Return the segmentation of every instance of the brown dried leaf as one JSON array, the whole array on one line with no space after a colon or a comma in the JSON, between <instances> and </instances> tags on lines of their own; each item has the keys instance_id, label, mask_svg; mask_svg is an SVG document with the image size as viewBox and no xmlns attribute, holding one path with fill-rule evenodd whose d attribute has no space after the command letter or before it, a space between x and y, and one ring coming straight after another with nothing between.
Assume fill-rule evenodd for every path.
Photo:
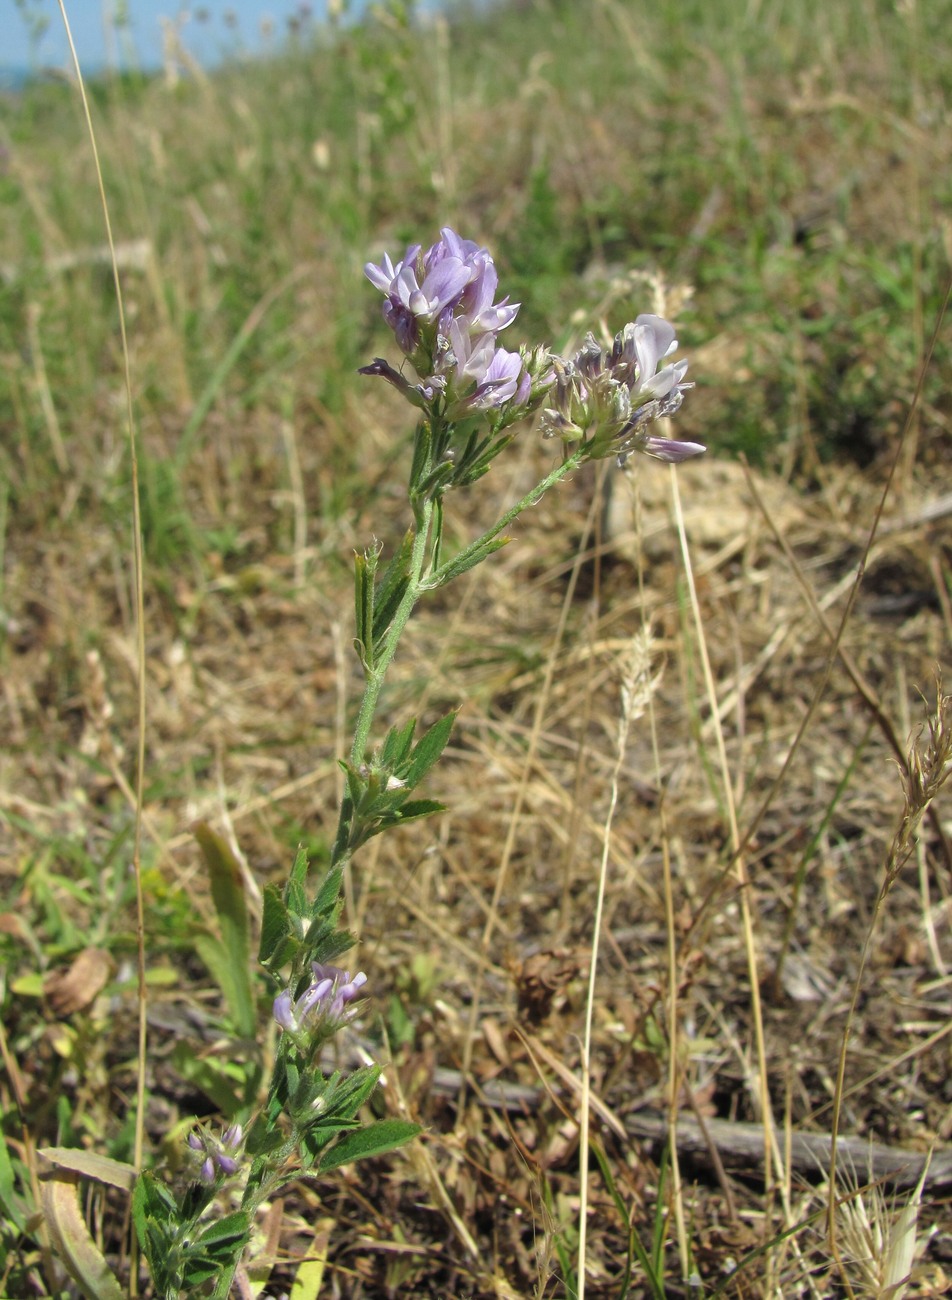
<instances>
[{"instance_id":1,"label":"brown dried leaf","mask_svg":"<svg viewBox=\"0 0 952 1300\"><path fill-rule=\"evenodd\" d=\"M42 1211L56 1249L57 1255L88 1300L122 1300L122 1290L91 1236L81 1211L78 1192L78 1176L71 1172L58 1172L41 1180L40 1189Z\"/></svg>"},{"instance_id":2,"label":"brown dried leaf","mask_svg":"<svg viewBox=\"0 0 952 1300\"><path fill-rule=\"evenodd\" d=\"M110 954L103 949L87 948L78 954L67 971L53 971L44 980L44 991L55 1014L64 1019L89 1007L111 978L115 968Z\"/></svg>"},{"instance_id":3,"label":"brown dried leaf","mask_svg":"<svg viewBox=\"0 0 952 1300\"><path fill-rule=\"evenodd\" d=\"M519 964L514 973L517 987L519 1011L530 1024L538 1024L550 1014L556 996L564 991L569 984L587 970L587 955L581 950L574 951L566 948L556 948L535 953Z\"/></svg>"}]
</instances>

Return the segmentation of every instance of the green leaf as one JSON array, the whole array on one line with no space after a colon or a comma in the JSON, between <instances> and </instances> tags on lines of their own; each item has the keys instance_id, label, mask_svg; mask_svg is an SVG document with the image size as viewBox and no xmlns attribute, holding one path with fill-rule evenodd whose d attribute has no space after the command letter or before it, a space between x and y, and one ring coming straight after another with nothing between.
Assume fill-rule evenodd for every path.
<instances>
[{"instance_id":1,"label":"green leaf","mask_svg":"<svg viewBox=\"0 0 952 1300\"><path fill-rule=\"evenodd\" d=\"M374 657L376 661L385 642L386 636L392 624L393 620L409 586L409 579L404 579L394 590L391 603L382 608L376 610L373 627L373 641Z\"/></svg>"},{"instance_id":2,"label":"green leaf","mask_svg":"<svg viewBox=\"0 0 952 1300\"><path fill-rule=\"evenodd\" d=\"M409 530L405 535L399 548L389 562L375 593L372 633L375 652L379 647L407 590L414 537L414 530Z\"/></svg>"},{"instance_id":3,"label":"green leaf","mask_svg":"<svg viewBox=\"0 0 952 1300\"><path fill-rule=\"evenodd\" d=\"M378 1064L359 1068L342 1081L336 1072L328 1081L324 1093L324 1107L322 1119L316 1120L316 1125L320 1125L322 1120L335 1121L342 1117L350 1119L354 1116L362 1104L370 1098L377 1084L382 1070Z\"/></svg>"},{"instance_id":4,"label":"green leaf","mask_svg":"<svg viewBox=\"0 0 952 1300\"><path fill-rule=\"evenodd\" d=\"M225 1246L230 1246L236 1242L246 1240L249 1232L250 1222L247 1211L240 1210L212 1222L196 1237L195 1242L208 1252L213 1247L216 1251Z\"/></svg>"},{"instance_id":5,"label":"green leaf","mask_svg":"<svg viewBox=\"0 0 952 1300\"><path fill-rule=\"evenodd\" d=\"M436 800L412 800L404 803L398 810L384 815L377 824L368 827L363 840L369 839L382 832L410 821L415 820L446 811L446 806Z\"/></svg>"},{"instance_id":6,"label":"green leaf","mask_svg":"<svg viewBox=\"0 0 952 1300\"><path fill-rule=\"evenodd\" d=\"M307 907L307 899L306 886L310 865L307 850L301 844L297 851L289 879L286 886L285 901L292 914L298 916L305 915Z\"/></svg>"},{"instance_id":7,"label":"green leaf","mask_svg":"<svg viewBox=\"0 0 952 1300\"><path fill-rule=\"evenodd\" d=\"M341 867L334 867L326 875L317 892L311 912L313 916L326 912L338 902L340 894L343 872Z\"/></svg>"},{"instance_id":8,"label":"green leaf","mask_svg":"<svg viewBox=\"0 0 952 1300\"><path fill-rule=\"evenodd\" d=\"M270 1148L266 1153L253 1160L247 1179L244 1197L246 1204L252 1202L254 1193L258 1191L272 1170L272 1161L268 1158L270 1154Z\"/></svg>"},{"instance_id":9,"label":"green leaf","mask_svg":"<svg viewBox=\"0 0 952 1300\"><path fill-rule=\"evenodd\" d=\"M368 673L372 671L374 659L374 581L377 559L379 551L371 550L363 554L355 554L355 598L356 634L354 644L361 663Z\"/></svg>"},{"instance_id":10,"label":"green leaf","mask_svg":"<svg viewBox=\"0 0 952 1300\"><path fill-rule=\"evenodd\" d=\"M322 1154L342 1133L355 1131L361 1126L357 1120L343 1121L333 1124L327 1124L309 1129L300 1136L299 1153L302 1164L308 1169L319 1163Z\"/></svg>"},{"instance_id":11,"label":"green leaf","mask_svg":"<svg viewBox=\"0 0 952 1300\"><path fill-rule=\"evenodd\" d=\"M210 1223L192 1242L183 1271L185 1285L193 1287L222 1274L223 1270L232 1268L237 1263L250 1235L250 1220L247 1211L238 1211Z\"/></svg>"},{"instance_id":12,"label":"green leaf","mask_svg":"<svg viewBox=\"0 0 952 1300\"><path fill-rule=\"evenodd\" d=\"M384 607L391 601L394 590L400 586L409 574L415 533L412 528L407 531L390 560L377 587L375 606L378 610Z\"/></svg>"},{"instance_id":13,"label":"green leaf","mask_svg":"<svg viewBox=\"0 0 952 1300\"><path fill-rule=\"evenodd\" d=\"M347 792L351 804L354 809L359 806L363 798L366 787L366 780L357 769L345 760L341 760L339 765L345 773L348 788Z\"/></svg>"},{"instance_id":14,"label":"green leaf","mask_svg":"<svg viewBox=\"0 0 952 1300\"><path fill-rule=\"evenodd\" d=\"M453 479L453 487L468 486L476 481L486 473L494 460L516 436L512 433L505 433L494 440L484 439L468 453L458 459Z\"/></svg>"},{"instance_id":15,"label":"green leaf","mask_svg":"<svg viewBox=\"0 0 952 1300\"><path fill-rule=\"evenodd\" d=\"M308 961L314 961L324 964L333 964L336 958L348 951L354 946L356 939L352 932L338 930L331 928L326 928L316 935L313 943L307 942L307 953Z\"/></svg>"},{"instance_id":16,"label":"green leaf","mask_svg":"<svg viewBox=\"0 0 952 1300\"><path fill-rule=\"evenodd\" d=\"M409 485L411 499L418 495L421 479L428 469L432 445L432 433L428 423L424 419L417 427L414 438L413 454L410 468Z\"/></svg>"},{"instance_id":17,"label":"green leaf","mask_svg":"<svg viewBox=\"0 0 952 1300\"><path fill-rule=\"evenodd\" d=\"M446 806L439 801L427 799L407 801L401 808L399 814L399 820L401 824L412 820L419 819L446 811Z\"/></svg>"},{"instance_id":18,"label":"green leaf","mask_svg":"<svg viewBox=\"0 0 952 1300\"><path fill-rule=\"evenodd\" d=\"M351 796L348 792L343 798L339 815L338 826L331 854L331 863L338 864L346 862L352 849L352 825L354 814L354 804ZM346 764L339 765L346 771Z\"/></svg>"},{"instance_id":19,"label":"green leaf","mask_svg":"<svg viewBox=\"0 0 952 1300\"><path fill-rule=\"evenodd\" d=\"M0 1133L0 1205L13 1225L22 1233L26 1218L26 1208L22 1197L17 1193L15 1173L4 1136Z\"/></svg>"},{"instance_id":20,"label":"green leaf","mask_svg":"<svg viewBox=\"0 0 952 1300\"><path fill-rule=\"evenodd\" d=\"M379 760L380 768L389 773L399 771L410 756L413 737L416 726L416 719L411 719L401 728L393 727L388 733L381 749Z\"/></svg>"},{"instance_id":21,"label":"green leaf","mask_svg":"<svg viewBox=\"0 0 952 1300\"><path fill-rule=\"evenodd\" d=\"M224 959L212 973L218 982L239 1032L244 1037L255 1037L256 1019L251 977L251 958L249 916L240 864L225 841L204 822L198 822L192 828L200 846L209 871L212 895L221 932L221 946Z\"/></svg>"},{"instance_id":22,"label":"green leaf","mask_svg":"<svg viewBox=\"0 0 952 1300\"><path fill-rule=\"evenodd\" d=\"M265 1156L280 1148L285 1141L285 1136L280 1130L275 1128L269 1129L265 1123L255 1124L248 1136L245 1145L245 1151L251 1156Z\"/></svg>"},{"instance_id":23,"label":"green leaf","mask_svg":"<svg viewBox=\"0 0 952 1300\"><path fill-rule=\"evenodd\" d=\"M421 1126L405 1121L392 1119L379 1121L343 1137L319 1161L318 1170L323 1173L360 1159L380 1155L406 1144L422 1132Z\"/></svg>"},{"instance_id":24,"label":"green leaf","mask_svg":"<svg viewBox=\"0 0 952 1300\"><path fill-rule=\"evenodd\" d=\"M217 1261L208 1259L201 1256L188 1257L185 1262L183 1270L183 1283L190 1288L198 1286L221 1273L221 1266Z\"/></svg>"},{"instance_id":25,"label":"green leaf","mask_svg":"<svg viewBox=\"0 0 952 1300\"><path fill-rule=\"evenodd\" d=\"M455 479L455 466L447 460L436 466L420 483L418 487L418 497L439 500L441 494Z\"/></svg>"},{"instance_id":26,"label":"green leaf","mask_svg":"<svg viewBox=\"0 0 952 1300\"><path fill-rule=\"evenodd\" d=\"M289 911L279 887L274 884L267 884L264 889L261 939L259 946L259 961L266 965L271 964L280 968L285 962L279 958L272 963L272 958L291 941L292 926Z\"/></svg>"},{"instance_id":27,"label":"green leaf","mask_svg":"<svg viewBox=\"0 0 952 1300\"><path fill-rule=\"evenodd\" d=\"M411 757L410 765L405 774L407 788L411 790L415 788L440 757L448 741L457 715L455 711L444 716L427 731L414 748Z\"/></svg>"},{"instance_id":28,"label":"green leaf","mask_svg":"<svg viewBox=\"0 0 952 1300\"><path fill-rule=\"evenodd\" d=\"M196 1222L200 1219L215 1199L215 1187L200 1181L191 1181L186 1187L179 1199L179 1208L174 1223L178 1224Z\"/></svg>"},{"instance_id":29,"label":"green leaf","mask_svg":"<svg viewBox=\"0 0 952 1300\"><path fill-rule=\"evenodd\" d=\"M134 1187L132 1201L132 1214L140 1241L144 1246L146 1238L145 1231L145 1223L147 1218L162 1222L166 1221L177 1212L177 1205L170 1191L150 1172L146 1171L139 1174Z\"/></svg>"},{"instance_id":30,"label":"green leaf","mask_svg":"<svg viewBox=\"0 0 952 1300\"><path fill-rule=\"evenodd\" d=\"M206 931L197 930L192 937L193 947L222 992L234 1029L243 1037L249 1038L253 1036L253 1027L251 1032L241 1030L237 1023L234 1011L235 1004L240 1000L236 988L242 983L234 969L233 960L221 940Z\"/></svg>"},{"instance_id":31,"label":"green leaf","mask_svg":"<svg viewBox=\"0 0 952 1300\"><path fill-rule=\"evenodd\" d=\"M168 1234L164 1229L177 1207L169 1192L148 1172L139 1174L133 1193L131 1207L133 1221L140 1246L149 1264L154 1281L161 1287L162 1282L158 1260L168 1256L164 1247Z\"/></svg>"},{"instance_id":32,"label":"green leaf","mask_svg":"<svg viewBox=\"0 0 952 1300\"><path fill-rule=\"evenodd\" d=\"M439 589L481 563L491 555L508 544L511 539L507 536L497 536L484 542L475 544L466 548L430 576L423 585L425 590L430 591Z\"/></svg>"}]
</instances>

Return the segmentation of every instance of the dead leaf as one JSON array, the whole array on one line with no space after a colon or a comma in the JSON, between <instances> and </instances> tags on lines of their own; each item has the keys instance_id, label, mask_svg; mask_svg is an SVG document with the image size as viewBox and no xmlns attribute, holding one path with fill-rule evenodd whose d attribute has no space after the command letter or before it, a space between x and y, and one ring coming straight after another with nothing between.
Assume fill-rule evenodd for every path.
<instances>
[{"instance_id":1,"label":"dead leaf","mask_svg":"<svg viewBox=\"0 0 952 1300\"><path fill-rule=\"evenodd\" d=\"M44 981L44 992L55 1014L64 1019L88 1008L106 985L115 970L114 963L109 953L102 949L88 948L80 952L66 971L55 971L49 974Z\"/></svg>"}]
</instances>

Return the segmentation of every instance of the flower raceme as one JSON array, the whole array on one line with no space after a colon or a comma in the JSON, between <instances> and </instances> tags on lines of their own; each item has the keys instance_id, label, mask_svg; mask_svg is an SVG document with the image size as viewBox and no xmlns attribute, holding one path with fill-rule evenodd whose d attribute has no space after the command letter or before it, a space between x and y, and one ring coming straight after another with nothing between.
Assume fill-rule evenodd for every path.
<instances>
[{"instance_id":1,"label":"flower raceme","mask_svg":"<svg viewBox=\"0 0 952 1300\"><path fill-rule=\"evenodd\" d=\"M385 378L415 406L447 425L485 412L497 428L510 425L547 403L542 419L542 434L578 446L586 460L614 455L622 461L636 450L666 461L679 461L705 451L701 444L664 438L649 433L654 420L676 413L690 384L685 382L687 361L664 364L678 346L673 325L657 315L644 314L625 326L606 350L589 334L576 355L565 359L543 348L513 353L497 345L497 334L512 323L520 307L506 299L493 303L499 281L489 252L445 226L438 241L426 251L414 244L395 265L386 254L380 264L367 263L365 274L384 297L383 315L416 375L416 384L379 357L360 372Z\"/></svg>"},{"instance_id":2,"label":"flower raceme","mask_svg":"<svg viewBox=\"0 0 952 1300\"><path fill-rule=\"evenodd\" d=\"M380 265L368 263L364 273L385 296L383 314L399 346L415 370L419 381L415 386L381 358L360 372L384 377L417 406L425 410L438 403L443 417L451 422L482 411L497 410L508 403L522 408L530 395L532 381L520 355L497 346L496 335L513 322L520 306L505 300L493 303L499 280L490 254L471 240L464 240L448 227L442 230L440 239L424 253L419 245L412 246L395 266L386 254Z\"/></svg>"},{"instance_id":3,"label":"flower raceme","mask_svg":"<svg viewBox=\"0 0 952 1300\"><path fill-rule=\"evenodd\" d=\"M384 315L405 355L412 359L423 345L431 345L438 335L446 339L450 322L455 319L477 335L494 334L513 322L520 304L492 303L498 281L491 255L474 242L462 239L447 226L441 232L440 240L423 254L420 244L409 247L403 260L394 265L386 254L380 266L368 262L365 274L385 296Z\"/></svg>"},{"instance_id":4,"label":"flower raceme","mask_svg":"<svg viewBox=\"0 0 952 1300\"><path fill-rule=\"evenodd\" d=\"M198 1174L202 1182L211 1185L219 1175L230 1177L238 1171L241 1161L241 1149L244 1136L241 1124L231 1124L223 1133L220 1139L215 1139L205 1130L194 1131L187 1137L187 1144L191 1151L204 1157Z\"/></svg>"},{"instance_id":5,"label":"flower raceme","mask_svg":"<svg viewBox=\"0 0 952 1300\"><path fill-rule=\"evenodd\" d=\"M650 425L659 418L672 415L681 407L684 391L694 385L684 382L688 361L661 365L678 347L673 325L659 316L644 313L617 334L610 349L600 347L591 333L572 359L552 358L555 380L541 422L543 437L559 437L566 443L580 443L590 460L615 454L622 463L631 453L639 451L665 461L678 462L707 450L700 444L657 437L649 432Z\"/></svg>"},{"instance_id":6,"label":"flower raceme","mask_svg":"<svg viewBox=\"0 0 952 1300\"><path fill-rule=\"evenodd\" d=\"M278 1025L288 1033L298 1036L307 1035L311 1040L328 1038L354 1015L354 1008L346 1009L358 996L360 990L368 980L363 971L351 978L349 973L334 966L312 962L312 982L295 1000L290 989L285 989L274 1001L273 1014Z\"/></svg>"}]
</instances>

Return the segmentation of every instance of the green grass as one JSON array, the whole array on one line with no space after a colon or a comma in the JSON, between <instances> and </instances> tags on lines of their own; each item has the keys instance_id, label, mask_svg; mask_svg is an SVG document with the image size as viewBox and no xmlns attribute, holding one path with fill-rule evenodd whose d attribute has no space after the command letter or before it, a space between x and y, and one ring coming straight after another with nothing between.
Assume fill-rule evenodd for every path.
<instances>
[{"instance_id":1,"label":"green grass","mask_svg":"<svg viewBox=\"0 0 952 1300\"><path fill-rule=\"evenodd\" d=\"M432 25L366 24L276 60L169 87L161 77L94 82L93 104L117 239L149 241L155 261L124 276L132 314L137 406L146 448L185 479L169 535L155 541L160 566L199 542L184 520L202 512L187 484L219 418L234 428L288 400L297 412L346 419L358 397L353 371L380 336L373 300L360 288L359 267L383 242L393 250L450 219L489 240L512 292L526 303L519 328L559 344L579 318L589 324L602 296L597 275L642 268L695 288L679 325L689 347L724 339L737 363L723 375L696 374L711 391L703 416L721 446L771 460L805 418L822 453L868 460L895 429L893 409L912 393L920 331L941 300L947 256L937 216L950 201L948 143L937 121L948 74L930 42L911 47L908 21L890 5L800 6L795 19L780 7L655 6L649 15L607 4L536 6L459 16L443 38ZM13 152L4 177L3 263L16 273L3 292L0 345L11 360L0 375L0 413L13 431L3 456L15 507L29 517L49 509L47 440L30 369L17 364L30 308L40 313L36 333L71 476L90 504L109 486L96 479L109 455L102 427L119 378L109 268L89 265L50 274L43 262L104 243L88 150L71 88L41 84L2 105L2 130ZM926 399L944 406L949 374L941 361L931 375ZM150 519L170 509L164 487L145 475ZM333 461L334 479L360 471ZM241 334L266 299L263 319Z\"/></svg>"}]
</instances>

